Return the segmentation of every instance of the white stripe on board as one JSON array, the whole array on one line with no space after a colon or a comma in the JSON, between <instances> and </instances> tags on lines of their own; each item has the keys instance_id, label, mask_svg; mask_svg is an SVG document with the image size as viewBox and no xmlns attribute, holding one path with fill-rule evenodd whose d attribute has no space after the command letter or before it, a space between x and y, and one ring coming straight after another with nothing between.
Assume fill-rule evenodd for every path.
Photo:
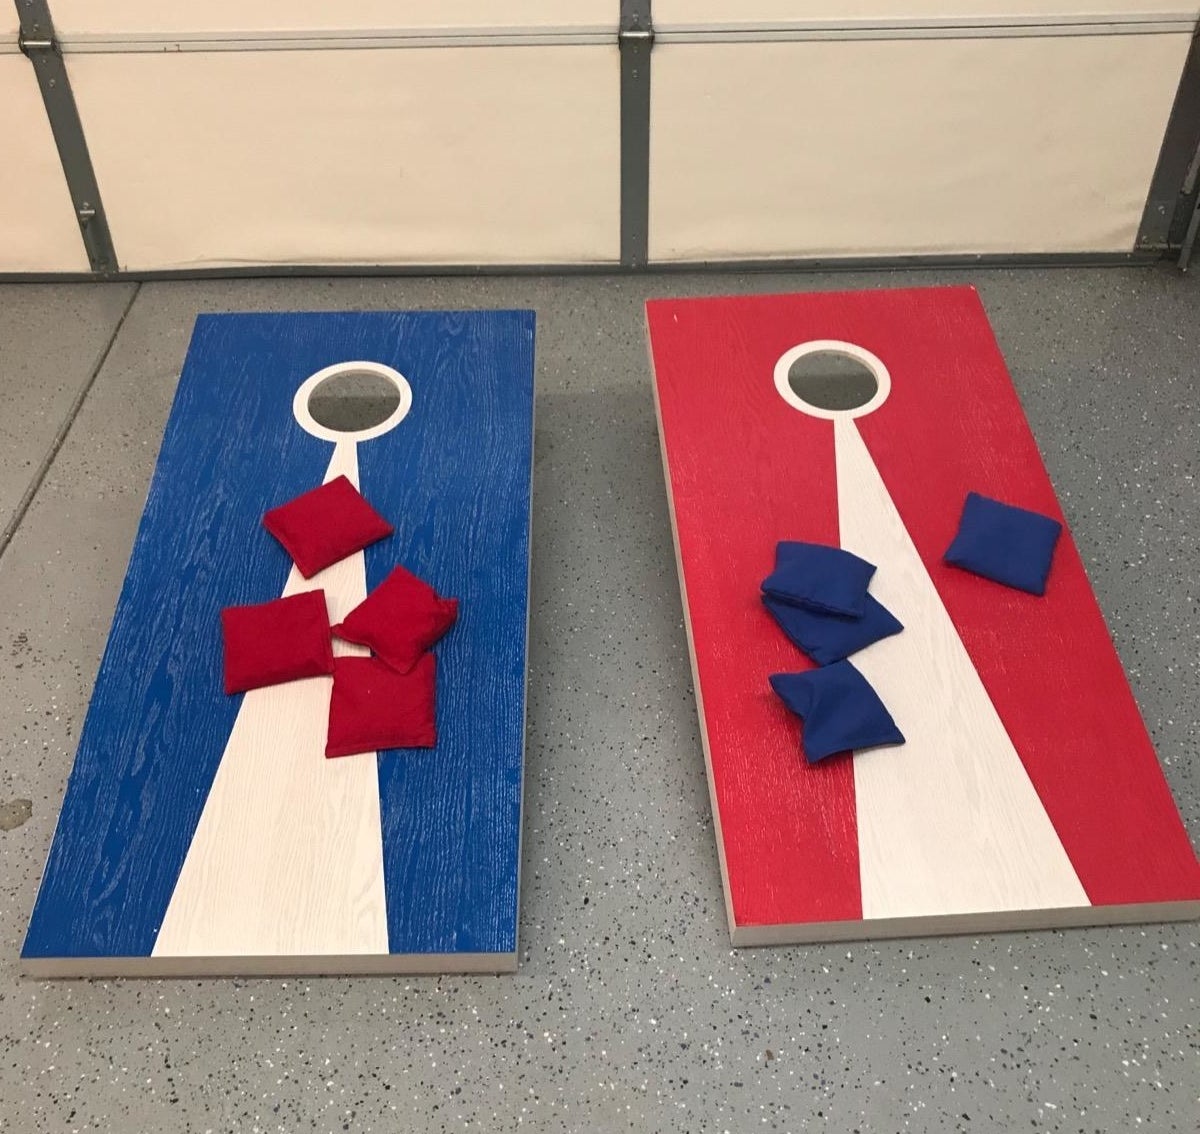
<instances>
[{"instance_id":1,"label":"white stripe on board","mask_svg":"<svg viewBox=\"0 0 1200 1134\"><path fill-rule=\"evenodd\" d=\"M355 954L388 952L377 761L373 753L328 760L324 757L331 679L321 677L246 692L153 949L153 956ZM293 566L282 595L321 588L325 589L331 621L336 623L366 596L365 561L361 551L307 580ZM354 441L338 442L324 481L344 474L358 486L357 452ZM334 649L338 655L367 654L367 649L335 640Z\"/></svg>"},{"instance_id":2,"label":"white stripe on board","mask_svg":"<svg viewBox=\"0 0 1200 1134\"><path fill-rule=\"evenodd\" d=\"M1087 906L1089 901L1016 751L927 572L852 418L840 416L834 424L841 545L879 566L870 591L902 621L906 629L850 658L875 688L906 737L906 745L855 753L854 766L863 914L868 919Z\"/></svg>"}]
</instances>

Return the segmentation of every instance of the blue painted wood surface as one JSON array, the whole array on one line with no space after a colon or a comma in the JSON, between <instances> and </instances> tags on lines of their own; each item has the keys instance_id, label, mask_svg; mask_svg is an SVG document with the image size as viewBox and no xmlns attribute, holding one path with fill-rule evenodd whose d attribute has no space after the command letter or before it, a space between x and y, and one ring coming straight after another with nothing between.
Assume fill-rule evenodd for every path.
<instances>
[{"instance_id":1,"label":"blue painted wood surface","mask_svg":"<svg viewBox=\"0 0 1200 1134\"><path fill-rule=\"evenodd\" d=\"M533 312L504 312L203 315L197 320L22 954L27 958L149 956L242 698L222 693L219 610L226 605L265 601L281 593L291 562L259 523L264 511L321 482L334 447L305 433L292 417L292 397L306 376L347 359L379 361L404 373L413 390L413 409L396 430L358 446L362 492L396 527L395 537L367 549L367 583L373 588L398 561L461 603L458 625L439 647L437 748L381 753L378 759L389 939L391 953L515 952L516 944L524 721L533 394Z\"/></svg>"}]
</instances>

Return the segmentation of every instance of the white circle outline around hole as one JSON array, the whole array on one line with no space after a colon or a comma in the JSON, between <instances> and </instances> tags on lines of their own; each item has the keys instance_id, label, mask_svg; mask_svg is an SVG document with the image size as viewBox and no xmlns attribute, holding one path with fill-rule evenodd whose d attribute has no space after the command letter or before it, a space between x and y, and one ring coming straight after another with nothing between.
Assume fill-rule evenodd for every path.
<instances>
[{"instance_id":1,"label":"white circle outline around hole","mask_svg":"<svg viewBox=\"0 0 1200 1134\"><path fill-rule=\"evenodd\" d=\"M305 380L297 390L293 399L293 414L298 424L312 436L335 443L367 441L381 436L396 427L407 415L412 405L412 391L406 379L398 371L379 363L367 361L350 361L335 364L318 371ZM308 407L308 400L314 390L326 380L341 373L371 373L384 378L395 387L399 395L399 404L385 420L370 428L354 431L338 431L322 425L313 418Z\"/></svg>"},{"instance_id":2,"label":"white circle outline around hole","mask_svg":"<svg viewBox=\"0 0 1200 1134\"><path fill-rule=\"evenodd\" d=\"M778 393L792 407L808 415L827 420L852 419L867 415L884 403L891 392L891 378L886 366L877 356L856 344L839 340L812 340L794 346L784 353L774 365L774 382ZM831 352L845 355L865 365L873 374L878 388L872 398L861 406L843 410L827 409L813 405L799 397L792 388L789 379L791 367L798 359L819 352Z\"/></svg>"}]
</instances>

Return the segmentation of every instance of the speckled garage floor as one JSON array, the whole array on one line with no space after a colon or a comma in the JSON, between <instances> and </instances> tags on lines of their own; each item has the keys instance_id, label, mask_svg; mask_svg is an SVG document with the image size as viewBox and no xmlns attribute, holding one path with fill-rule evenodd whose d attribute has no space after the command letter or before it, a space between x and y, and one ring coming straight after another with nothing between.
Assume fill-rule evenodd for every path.
<instances>
[{"instance_id":1,"label":"speckled garage floor","mask_svg":"<svg viewBox=\"0 0 1200 1134\"><path fill-rule=\"evenodd\" d=\"M1167 268L884 274L224 282L0 287L0 527L12 534L0 557L0 887L0 1129L15 1131L632 1131L948 1131L1195 1132L1200 1122L1200 927L1194 924L731 952L728 942L653 415L641 302L650 295L973 282L978 284L1190 831L1200 839L1200 484L1200 281ZM203 311L529 305L539 313L532 638L520 973L488 978L39 983L19 977L16 960L194 316Z\"/></svg>"}]
</instances>

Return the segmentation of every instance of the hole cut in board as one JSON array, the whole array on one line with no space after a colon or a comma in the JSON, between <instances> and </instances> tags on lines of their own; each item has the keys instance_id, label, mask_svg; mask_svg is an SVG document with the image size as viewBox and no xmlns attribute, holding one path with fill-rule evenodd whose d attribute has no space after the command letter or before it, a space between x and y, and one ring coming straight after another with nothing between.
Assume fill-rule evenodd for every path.
<instances>
[{"instance_id":1,"label":"hole cut in board","mask_svg":"<svg viewBox=\"0 0 1200 1134\"><path fill-rule=\"evenodd\" d=\"M824 349L803 355L790 364L787 375L788 384L796 397L809 406L828 411L845 411L860 408L870 402L880 390L875 372L866 363L839 350Z\"/></svg>"},{"instance_id":2,"label":"hole cut in board","mask_svg":"<svg viewBox=\"0 0 1200 1134\"><path fill-rule=\"evenodd\" d=\"M827 420L850 420L872 413L887 400L891 389L891 375L881 359L861 346L841 340L823 339L803 342L784 352L775 363L773 378L776 391L791 407L808 415Z\"/></svg>"},{"instance_id":3,"label":"hole cut in board","mask_svg":"<svg viewBox=\"0 0 1200 1134\"><path fill-rule=\"evenodd\" d=\"M324 378L312 388L307 397L307 409L313 420L334 433L355 434L378 427L389 419L401 405L402 395L395 383L382 374L364 369L346 369Z\"/></svg>"}]
</instances>

